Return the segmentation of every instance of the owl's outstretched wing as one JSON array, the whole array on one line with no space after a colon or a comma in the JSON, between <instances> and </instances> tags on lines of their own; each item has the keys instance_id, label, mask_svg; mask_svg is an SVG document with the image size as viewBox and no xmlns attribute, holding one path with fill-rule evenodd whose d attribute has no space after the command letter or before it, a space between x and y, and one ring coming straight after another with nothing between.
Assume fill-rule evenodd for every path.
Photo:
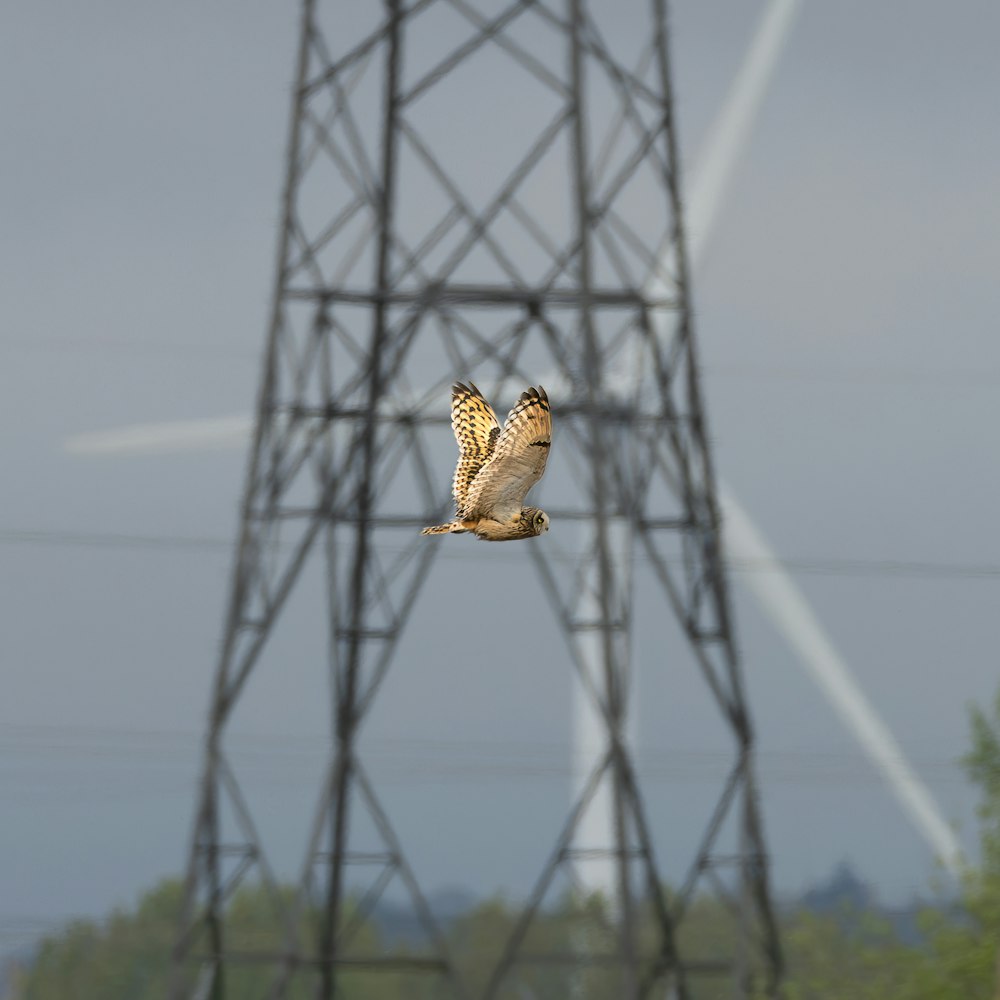
<instances>
[{"instance_id":1,"label":"owl's outstretched wing","mask_svg":"<svg viewBox=\"0 0 1000 1000\"><path fill-rule=\"evenodd\" d=\"M551 414L548 398L543 388L531 387L522 394L510 413L488 459L468 487L464 506L459 512L463 517L478 516L504 521L519 515L526 494L543 475L551 443Z\"/></svg>"},{"instance_id":2,"label":"owl's outstretched wing","mask_svg":"<svg viewBox=\"0 0 1000 1000\"><path fill-rule=\"evenodd\" d=\"M492 408L472 382L467 386L462 383L456 383L452 390L451 418L452 426L459 448L459 457L453 479L453 491L456 507L459 513L465 508L469 487L492 453L501 432L500 425Z\"/></svg>"}]
</instances>

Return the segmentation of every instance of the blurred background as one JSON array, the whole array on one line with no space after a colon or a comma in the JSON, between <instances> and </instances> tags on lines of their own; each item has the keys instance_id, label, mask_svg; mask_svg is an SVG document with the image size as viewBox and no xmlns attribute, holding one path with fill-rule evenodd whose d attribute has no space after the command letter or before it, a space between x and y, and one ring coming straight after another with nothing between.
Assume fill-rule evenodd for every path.
<instances>
[{"instance_id":1,"label":"blurred background","mask_svg":"<svg viewBox=\"0 0 1000 1000\"><path fill-rule=\"evenodd\" d=\"M0 384L4 486L0 521L3 696L0 700L0 953L19 949L72 916L102 915L183 868L246 459L239 421L252 410L271 289L297 19L294 6L250 0L185 3L23 5L0 12L0 79L3 85ZM1000 10L982 1L950 6L921 2L804 4L693 282L708 415L717 468L768 536L972 856L976 855L975 794L957 760L969 747L968 704L988 702L996 689L995 617L1000 561L995 525L1000 356L994 316L1000 247L999 132L993 128ZM479 896L526 891L545 818L565 812L570 771L568 689L554 673L532 686L527 669L449 673L430 652L416 677L401 668L369 737L374 771L407 835L424 887ZM758 739L762 800L776 897L799 898L844 861L890 907L931 891L939 872L932 855L822 695L747 595L746 577L768 566L733 565L738 632ZM685 169L697 171L698 154L763 7L678 1L672 4L673 69ZM277 819L312 798L328 744L300 715L301 690L268 699L239 738L259 777L258 795ZM645 689L638 737L652 784L671 790L716 786L711 752L683 729L663 736L655 713L678 695L662 677ZM129 426L233 416L235 432L208 449L94 456L68 446L75 435ZM458 856L434 835L442 818L474 840L496 824L492 808L508 793L523 803L524 823L489 855ZM415 647L433 626L412 625Z\"/></svg>"}]
</instances>

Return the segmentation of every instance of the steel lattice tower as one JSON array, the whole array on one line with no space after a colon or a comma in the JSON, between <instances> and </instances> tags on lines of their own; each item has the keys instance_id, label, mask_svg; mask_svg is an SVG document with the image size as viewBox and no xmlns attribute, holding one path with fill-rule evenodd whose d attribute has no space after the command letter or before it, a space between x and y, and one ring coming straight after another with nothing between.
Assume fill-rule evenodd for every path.
<instances>
[{"instance_id":1,"label":"steel lattice tower","mask_svg":"<svg viewBox=\"0 0 1000 1000\"><path fill-rule=\"evenodd\" d=\"M587 995L581 970L593 962L615 972L615 996L697 998L707 977L718 996L777 995L781 965L756 798L751 731L731 624L711 461L699 391L673 121L665 0L604 4L582 0L389 0L353 5L304 0L274 297L228 613L214 692L172 981L174 996L229 997L234 966L254 965L260 996L351 997L364 974L392 969L435 987L406 995L462 998L527 996L516 977L534 963L562 971L551 996ZM446 514L453 454L446 406L451 381L472 377L504 411L522 387L543 382L552 398L557 438L540 498L554 521L582 538L568 570L548 537L505 547L537 570L575 669L599 716L606 739L484 987L472 989L433 914L363 759L358 730L388 677L411 610L443 542L416 533ZM324 569L333 751L293 895L279 891L263 837L227 749L229 726L305 564L314 558ZM626 731L636 559L641 559L680 644L702 674L732 751L697 850L681 865L660 863L662 831L654 828ZM531 928L556 875L595 855L613 859L614 885L600 954L586 944L556 953L528 949ZM351 934L390 878L406 886L428 944L416 954L360 954ZM266 886L283 933L283 947L262 949L228 936L229 899L248 877ZM696 897L719 900L732 917L732 934L714 950L685 932ZM578 831L600 788L609 789L609 843L580 845ZM521 139L472 148L463 124L475 117L489 129L513 118ZM464 537L473 557L487 564L495 549ZM657 669L677 661L665 632Z\"/></svg>"}]
</instances>

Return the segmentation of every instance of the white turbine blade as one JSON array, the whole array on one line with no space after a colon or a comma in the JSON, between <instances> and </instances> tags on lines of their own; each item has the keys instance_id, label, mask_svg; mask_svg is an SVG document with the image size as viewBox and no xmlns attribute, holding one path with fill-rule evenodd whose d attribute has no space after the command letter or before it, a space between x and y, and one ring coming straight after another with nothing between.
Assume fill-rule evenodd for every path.
<instances>
[{"instance_id":1,"label":"white turbine blade","mask_svg":"<svg viewBox=\"0 0 1000 1000\"><path fill-rule=\"evenodd\" d=\"M750 46L729 90L723 107L713 122L689 184L685 207L685 224L688 256L693 268L701 261L736 166L744 154L753 126L782 51L788 39L800 0L771 0L764 11Z\"/></svg>"},{"instance_id":2,"label":"white turbine blade","mask_svg":"<svg viewBox=\"0 0 1000 1000\"><path fill-rule=\"evenodd\" d=\"M699 264L734 169L745 149L756 116L791 27L798 0L771 0L764 12L743 61L732 82L725 101L710 130L709 137L688 190L685 207L688 258L692 268ZM606 740L605 728L580 680L574 679L573 718L574 764L574 795L580 795ZM581 819L574 842L579 848L614 842L611 834L613 796L608 775L597 788L588 811ZM658 265L644 282L644 293L652 299L670 296L677 264L669 234L658 252ZM608 900L615 900L616 868L613 857L606 857L586 864L576 863L578 880L591 891L601 891ZM635 376L639 356L634 343L603 373L605 390L628 392ZM581 642L581 658L592 677L599 678L602 653L596 635ZM652 321L657 334L668 335L674 313L665 309L653 311ZM626 738L633 749L638 745L637 714L630 710ZM581 545L585 551L592 543L595 524L581 525ZM556 391L548 390L554 404L563 385L551 376L541 379L547 387L551 384ZM624 552L620 543L612 549L620 558Z\"/></svg>"},{"instance_id":3,"label":"white turbine blade","mask_svg":"<svg viewBox=\"0 0 1000 1000\"><path fill-rule=\"evenodd\" d=\"M133 425L109 430L78 434L64 440L65 451L77 455L140 455L225 449L245 446L253 430L254 421L251 415L236 415L225 417Z\"/></svg>"},{"instance_id":4,"label":"white turbine blade","mask_svg":"<svg viewBox=\"0 0 1000 1000\"><path fill-rule=\"evenodd\" d=\"M863 693L846 662L839 656L823 627L788 573L780 568L772 573L749 574L744 580L755 598L792 648L841 719L886 780L903 809L949 872L956 875L961 871L962 853L957 839L926 785L921 781L885 723ZM799 6L799 0L770 0L722 110L714 122L688 194L686 212L689 258L693 268L701 261L734 169L745 149L755 119ZM775 560L776 556L735 496L719 486L727 551L734 555ZM672 270L671 261L664 262L668 273Z\"/></svg>"},{"instance_id":5,"label":"white turbine blade","mask_svg":"<svg viewBox=\"0 0 1000 1000\"><path fill-rule=\"evenodd\" d=\"M787 39L800 0L772 0L767 6L743 62L734 79L723 107L712 127L687 197L686 216L689 258L693 266L699 261L735 166L743 151L781 51ZM69 453L81 455L136 455L213 450L244 446L254 423L251 415L225 418L143 424L107 431L76 435L66 440L64 446ZM551 384L558 380L552 376L540 379L555 402ZM652 295L663 289L662 281L657 287L655 279L646 288ZM509 395L508 390L519 393L523 387L510 388L505 382L503 395Z\"/></svg>"},{"instance_id":6,"label":"white turbine blade","mask_svg":"<svg viewBox=\"0 0 1000 1000\"><path fill-rule=\"evenodd\" d=\"M256 420L250 413L223 417L146 423L72 435L64 440L63 447L67 453L83 456L109 455L128 456L193 452L247 447ZM409 413L412 408L420 406L424 394L412 393L382 401L378 409L385 414ZM563 375L553 373L540 379L554 403L567 399L571 392L570 382ZM524 388L523 381L512 376L502 380L497 393L498 398L516 397Z\"/></svg>"},{"instance_id":7,"label":"white turbine blade","mask_svg":"<svg viewBox=\"0 0 1000 1000\"><path fill-rule=\"evenodd\" d=\"M950 872L960 871L961 849L928 789L919 780L890 731L863 694L845 662L839 657L822 627L788 574L749 575L747 584L889 784L902 805ZM700 262L736 164L744 152L751 129L798 9L800 0L770 0L725 103L712 128L688 192L686 215L689 257L692 267ZM252 415L149 424L77 435L66 440L65 450L78 455L132 455L192 451L245 446L253 429ZM729 493L720 496L726 518L726 537L735 553L750 554L756 541L756 554L774 558L751 520ZM552 375L540 378L554 400L565 391L565 379ZM674 273L669 259L645 287L652 295L664 288L661 275ZM615 371L607 381L616 388L625 374ZM502 395L511 394L505 382ZM576 724L585 729L584 719Z\"/></svg>"},{"instance_id":8,"label":"white turbine blade","mask_svg":"<svg viewBox=\"0 0 1000 1000\"><path fill-rule=\"evenodd\" d=\"M697 159L684 197L684 216L688 262L692 272L701 264L736 167L744 155L755 122L781 53L788 40L800 0L772 0L765 9L745 56L728 90L725 101L709 130L705 145ZM658 264L647 278L644 289L649 298L671 297L676 266L672 236L668 233L658 253ZM664 329L670 323L670 310L657 310L653 320Z\"/></svg>"},{"instance_id":9,"label":"white turbine blade","mask_svg":"<svg viewBox=\"0 0 1000 1000\"><path fill-rule=\"evenodd\" d=\"M883 777L904 810L948 871L957 877L962 869L962 851L954 832L945 821L929 790L916 773L889 729L869 702L803 595L749 516L731 493L720 485L718 492L723 518L726 549L731 557L775 564L775 571L749 574L743 580L762 608L788 642L849 731L857 740Z\"/></svg>"},{"instance_id":10,"label":"white turbine blade","mask_svg":"<svg viewBox=\"0 0 1000 1000\"><path fill-rule=\"evenodd\" d=\"M776 572L751 574L745 578L750 591L792 648L847 727L889 785L903 809L949 872L956 875L961 871L962 853L957 839L930 792L917 775L891 732L869 701L789 574L780 568ZM752 126L797 12L800 0L771 0L763 15L753 41L731 87L724 106L713 125L688 193L686 212L689 258L693 268L701 261L735 166L744 152ZM732 494L719 487L724 519L724 535L730 554L755 558L777 559L760 532ZM653 291L663 291L662 278L654 274L651 279ZM666 259L660 273L673 273L673 262Z\"/></svg>"}]
</instances>

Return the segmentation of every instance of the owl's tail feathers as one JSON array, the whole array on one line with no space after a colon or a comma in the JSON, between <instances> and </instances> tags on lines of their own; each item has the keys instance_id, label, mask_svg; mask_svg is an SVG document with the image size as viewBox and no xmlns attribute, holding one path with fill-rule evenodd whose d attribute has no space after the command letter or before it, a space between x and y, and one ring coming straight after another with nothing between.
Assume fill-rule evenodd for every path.
<instances>
[{"instance_id":1,"label":"owl's tail feathers","mask_svg":"<svg viewBox=\"0 0 1000 1000\"><path fill-rule=\"evenodd\" d=\"M461 522L454 521L446 524L426 527L422 529L421 535L435 535L453 533L466 533L469 529L463 527Z\"/></svg>"}]
</instances>

